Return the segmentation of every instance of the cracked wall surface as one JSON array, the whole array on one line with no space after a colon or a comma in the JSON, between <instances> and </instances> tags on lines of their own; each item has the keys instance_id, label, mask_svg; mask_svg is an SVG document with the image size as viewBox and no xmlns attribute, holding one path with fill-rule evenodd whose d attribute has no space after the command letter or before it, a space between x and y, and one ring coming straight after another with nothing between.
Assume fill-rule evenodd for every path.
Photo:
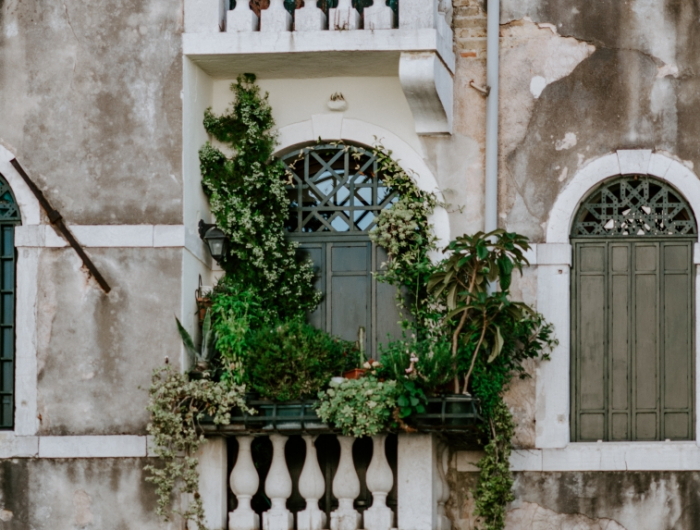
<instances>
[{"instance_id":1,"label":"cracked wall surface","mask_svg":"<svg viewBox=\"0 0 700 530\"><path fill-rule=\"evenodd\" d=\"M145 482L143 468L147 459L104 459L30 460L26 459L0 460L0 527L4 530L130 530L136 528L146 530L174 530L182 527L172 522L167 524L160 521L153 508L156 503L155 486Z\"/></svg>"},{"instance_id":2,"label":"cracked wall surface","mask_svg":"<svg viewBox=\"0 0 700 530\"><path fill-rule=\"evenodd\" d=\"M562 472L540 473L522 472L515 474L515 501L508 506L506 530L695 530L700 516L700 472ZM459 530L472 530L477 521L474 515L473 491L477 481L477 473L459 473L451 471L449 478L452 488L451 497L446 506L451 518Z\"/></svg>"},{"instance_id":3,"label":"cracked wall surface","mask_svg":"<svg viewBox=\"0 0 700 530\"><path fill-rule=\"evenodd\" d=\"M181 49L182 7L180 1L130 0L105 4L82 0L48 3L35 1L1 0L0 8L0 137L15 149L17 157L70 224L178 224L182 220L181 133L181 111L182 66Z\"/></svg>"},{"instance_id":4,"label":"cracked wall surface","mask_svg":"<svg viewBox=\"0 0 700 530\"><path fill-rule=\"evenodd\" d=\"M179 338L175 330L174 317L180 306L181 251L176 249L91 249L91 255L113 289L108 295L88 284L79 259L72 249L43 250L40 259L40 268L46 272L40 277L38 295L41 310L38 314L38 410L41 417L40 434L62 435L73 434L144 434L149 415L145 409L151 371L163 363L166 356L176 362L180 351Z\"/></svg>"}]
</instances>

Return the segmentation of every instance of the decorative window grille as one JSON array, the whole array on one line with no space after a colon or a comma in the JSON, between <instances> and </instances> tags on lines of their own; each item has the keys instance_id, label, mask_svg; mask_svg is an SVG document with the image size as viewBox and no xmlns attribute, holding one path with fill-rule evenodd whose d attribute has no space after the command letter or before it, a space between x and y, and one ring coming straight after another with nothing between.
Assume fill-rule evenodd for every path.
<instances>
[{"instance_id":1,"label":"decorative window grille","mask_svg":"<svg viewBox=\"0 0 700 530\"><path fill-rule=\"evenodd\" d=\"M649 237L668 236L685 237L697 235L696 222L688 205L678 192L666 183L647 176L633 175L615 179L603 184L586 199L580 208L573 227L572 237Z\"/></svg>"},{"instance_id":2,"label":"decorative window grille","mask_svg":"<svg viewBox=\"0 0 700 530\"><path fill-rule=\"evenodd\" d=\"M21 222L18 206L11 190L4 178L0 173L0 429L9 429L13 428L14 404L14 352L15 338L14 334L15 306L15 264L14 227Z\"/></svg>"},{"instance_id":3,"label":"decorative window grille","mask_svg":"<svg viewBox=\"0 0 700 530\"><path fill-rule=\"evenodd\" d=\"M282 158L289 178L288 193L291 203L287 226L288 231L295 234L328 233L366 234L373 228L380 211L391 206L399 197L386 188L377 172L377 161L372 153L360 147L328 145L303 148Z\"/></svg>"}]
</instances>

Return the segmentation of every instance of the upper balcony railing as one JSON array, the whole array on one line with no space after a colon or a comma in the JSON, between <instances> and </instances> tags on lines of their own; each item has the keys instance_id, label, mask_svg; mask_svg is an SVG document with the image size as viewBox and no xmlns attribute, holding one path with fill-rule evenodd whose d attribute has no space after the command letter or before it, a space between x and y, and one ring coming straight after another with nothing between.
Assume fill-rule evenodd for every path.
<instances>
[{"instance_id":1,"label":"upper balcony railing","mask_svg":"<svg viewBox=\"0 0 700 530\"><path fill-rule=\"evenodd\" d=\"M229 0L185 0L185 33L183 37L183 53L211 76L217 78L231 78L246 72L277 78L298 78L348 76L398 76L415 119L417 134L451 134L453 81L456 61L453 46L450 0L398 0L396 12L383 0L377 0L360 11L354 7L351 0L337 0L336 6L323 11L314 0L305 0L303 7L288 11L283 0L271 0L266 10L253 9L249 0L237 0L234 8L230 9Z\"/></svg>"}]
</instances>

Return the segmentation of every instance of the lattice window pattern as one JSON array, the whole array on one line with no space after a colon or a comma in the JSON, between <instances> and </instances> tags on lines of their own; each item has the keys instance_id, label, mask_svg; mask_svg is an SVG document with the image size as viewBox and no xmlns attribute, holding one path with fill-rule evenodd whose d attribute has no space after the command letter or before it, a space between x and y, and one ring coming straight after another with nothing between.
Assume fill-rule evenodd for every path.
<instances>
[{"instance_id":1,"label":"lattice window pattern","mask_svg":"<svg viewBox=\"0 0 700 530\"><path fill-rule=\"evenodd\" d=\"M372 153L360 147L329 145L321 145L302 149L284 156L282 160L287 170L288 185L287 190L290 201L290 208L286 226L288 232L299 234L324 233L337 233L360 234L369 232L375 225L380 212L398 200L398 195L385 186L377 171L377 161Z\"/></svg>"},{"instance_id":2,"label":"lattice window pattern","mask_svg":"<svg viewBox=\"0 0 700 530\"><path fill-rule=\"evenodd\" d=\"M696 222L689 206L680 193L667 184L651 177L638 175L631 175L615 179L605 183L595 190L581 205L572 230L572 237L652 237L665 236L688 237L697 235Z\"/></svg>"}]
</instances>

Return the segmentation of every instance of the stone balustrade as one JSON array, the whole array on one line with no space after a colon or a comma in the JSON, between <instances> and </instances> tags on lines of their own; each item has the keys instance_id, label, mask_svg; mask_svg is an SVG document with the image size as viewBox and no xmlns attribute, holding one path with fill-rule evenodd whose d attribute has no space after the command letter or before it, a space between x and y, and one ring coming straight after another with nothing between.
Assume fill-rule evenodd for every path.
<instances>
[{"instance_id":1,"label":"stone balustrade","mask_svg":"<svg viewBox=\"0 0 700 530\"><path fill-rule=\"evenodd\" d=\"M269 434L273 456L262 487L271 506L260 515L251 507L251 501L261 487L260 466L256 467L251 449L255 438L251 435L237 436L238 447L237 454L228 456L236 461L229 478L229 485L237 500L237 507L228 514L228 530L306 530L389 530L395 528L406 530L451 530L451 524L445 513L444 503L449 497L449 488L446 478L448 451L434 435L399 435L391 444L392 466L387 457L387 434L373 436L371 446L366 442L357 448L353 459L353 448L358 440L345 436L337 436L340 453L333 466L335 472L331 479L328 464L328 454L324 454L324 466L320 465L316 446L317 436L306 434L288 447L289 437L281 433ZM208 492L217 479L204 472L201 476L202 485L209 481ZM303 498L305 505L289 502L294 490ZM371 447L371 458L368 453L369 465L358 452ZM303 461L295 458L295 450L305 446ZM371 503L356 502L363 491ZM391 493L396 512L386 502ZM318 449L331 452L327 442ZM211 521L217 521L217 514L207 514ZM292 504L299 507L295 514L290 509ZM338 500L331 510L330 498ZM325 498L324 509L319 505ZM214 469L205 465L201 469ZM325 442L333 435L326 435Z\"/></svg>"},{"instance_id":2,"label":"stone balustrade","mask_svg":"<svg viewBox=\"0 0 700 530\"><path fill-rule=\"evenodd\" d=\"M364 8L361 12L352 5L352 0L338 0L337 7L330 8L326 12L317 6L317 2L312 0L306 1L302 7L294 10L293 14L286 9L283 0L271 0L268 8L261 11L259 19L247 0L237 0L233 9L229 9L230 5L229 0L185 0L185 33L220 32L252 32L275 33L291 31L303 32L307 31L380 30L398 28L407 29L430 28L449 29L451 16L451 7L446 0L399 0L398 13L386 4L386 0L375 0L373 4Z\"/></svg>"}]
</instances>

